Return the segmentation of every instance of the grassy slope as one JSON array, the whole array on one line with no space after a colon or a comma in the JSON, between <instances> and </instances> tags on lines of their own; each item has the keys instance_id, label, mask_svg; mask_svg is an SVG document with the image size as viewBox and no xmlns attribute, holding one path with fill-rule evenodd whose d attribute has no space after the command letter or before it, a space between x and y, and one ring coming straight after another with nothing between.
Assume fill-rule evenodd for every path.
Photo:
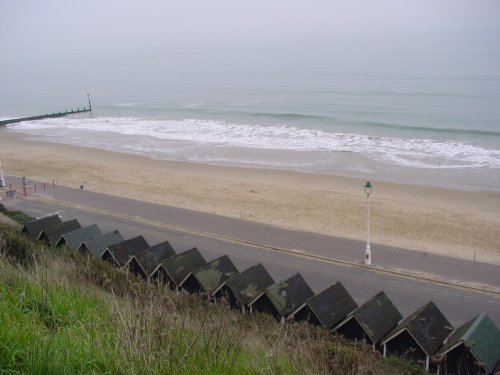
<instances>
[{"instance_id":1,"label":"grassy slope","mask_svg":"<svg viewBox=\"0 0 500 375\"><path fill-rule=\"evenodd\" d=\"M384 359L366 347L343 342L326 331L303 324L278 325L272 318L260 314L243 316L223 305L213 305L193 296L179 295L156 285L148 285L126 273L94 259L81 257L65 250L54 251L27 239L8 226L0 225L0 373L13 374L77 374L81 373L110 374L304 374L416 374L424 372L404 362Z\"/></svg>"}]
</instances>

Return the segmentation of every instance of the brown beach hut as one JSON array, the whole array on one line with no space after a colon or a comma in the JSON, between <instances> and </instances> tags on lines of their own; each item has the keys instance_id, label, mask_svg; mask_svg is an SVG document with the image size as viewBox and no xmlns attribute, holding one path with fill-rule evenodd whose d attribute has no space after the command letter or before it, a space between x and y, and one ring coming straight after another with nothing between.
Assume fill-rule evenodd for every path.
<instances>
[{"instance_id":1,"label":"brown beach hut","mask_svg":"<svg viewBox=\"0 0 500 375\"><path fill-rule=\"evenodd\" d=\"M227 282L220 288L215 297L219 299L223 297L227 298L230 308L239 309L244 313L249 303L260 294L268 287L275 283L273 279L263 265L259 263L259 264L253 266L240 273L235 274L228 278Z\"/></svg>"},{"instance_id":2,"label":"brown beach hut","mask_svg":"<svg viewBox=\"0 0 500 375\"><path fill-rule=\"evenodd\" d=\"M338 282L309 299L296 310L292 314L296 321L305 321L314 325L323 326L327 328L332 328L358 307L356 303L341 283Z\"/></svg>"},{"instance_id":3,"label":"brown beach hut","mask_svg":"<svg viewBox=\"0 0 500 375\"><path fill-rule=\"evenodd\" d=\"M288 316L306 301L314 295L314 293L307 283L299 273L298 273L288 279L274 284L267 288L251 301L248 305L250 312L254 311L271 314L279 321L283 323Z\"/></svg>"},{"instance_id":4,"label":"brown beach hut","mask_svg":"<svg viewBox=\"0 0 500 375\"><path fill-rule=\"evenodd\" d=\"M448 335L452 332L453 328L446 318L433 302L429 302L423 306L400 322L381 342L384 356L396 356L411 360L421 364L426 370L430 370L432 366L431 358L441 346Z\"/></svg>"},{"instance_id":5,"label":"brown beach hut","mask_svg":"<svg viewBox=\"0 0 500 375\"><path fill-rule=\"evenodd\" d=\"M238 270L227 255L224 255L207 263L197 270L187 274L180 285L181 288L189 293L195 293L206 296L211 297L222 287L230 276L238 273Z\"/></svg>"},{"instance_id":6,"label":"brown beach hut","mask_svg":"<svg viewBox=\"0 0 500 375\"><path fill-rule=\"evenodd\" d=\"M402 319L402 315L383 291L381 291L350 314L332 330L334 333L342 335L349 339L356 341L365 341L368 345L372 345L374 350L384 336L397 326L398 322Z\"/></svg>"},{"instance_id":7,"label":"brown beach hut","mask_svg":"<svg viewBox=\"0 0 500 375\"><path fill-rule=\"evenodd\" d=\"M101 260L107 261L120 268L124 266L128 261L132 255L134 255L138 253L142 250L150 247L146 241L143 236L138 236L109 246L108 246L101 256Z\"/></svg>"},{"instance_id":8,"label":"brown beach hut","mask_svg":"<svg viewBox=\"0 0 500 375\"><path fill-rule=\"evenodd\" d=\"M124 268L128 268L135 274L143 279L148 280L153 271L160 263L162 261L176 255L174 250L168 241L163 242L148 248L144 249L131 256Z\"/></svg>"},{"instance_id":9,"label":"brown beach hut","mask_svg":"<svg viewBox=\"0 0 500 375\"><path fill-rule=\"evenodd\" d=\"M62 246L67 245L70 249L75 250L79 248L83 241L84 241L102 234L101 231L97 225L93 224L93 225L85 227L78 229L66 234L63 234L56 242L55 246Z\"/></svg>"},{"instance_id":10,"label":"brown beach hut","mask_svg":"<svg viewBox=\"0 0 500 375\"><path fill-rule=\"evenodd\" d=\"M107 247L112 245L123 241L124 239L118 230L114 230L84 241L83 242L78 249L82 254L88 255L92 255L99 258L106 249Z\"/></svg>"},{"instance_id":11,"label":"brown beach hut","mask_svg":"<svg viewBox=\"0 0 500 375\"><path fill-rule=\"evenodd\" d=\"M493 374L496 366L500 359L500 332L492 320L486 314L482 313L477 316L455 330L444 342L435 360L438 364L440 374L457 375L465 374L478 375Z\"/></svg>"},{"instance_id":12,"label":"brown beach hut","mask_svg":"<svg viewBox=\"0 0 500 375\"><path fill-rule=\"evenodd\" d=\"M61 236L68 233L81 228L81 226L77 220L73 219L68 221L52 225L52 226L42 229L38 235L38 239L46 242L52 246L54 246Z\"/></svg>"},{"instance_id":13,"label":"brown beach hut","mask_svg":"<svg viewBox=\"0 0 500 375\"><path fill-rule=\"evenodd\" d=\"M42 229L48 228L56 224L60 224L62 221L58 214L54 214L29 221L23 224L21 228L21 232L33 237L37 238L40 233Z\"/></svg>"},{"instance_id":14,"label":"brown beach hut","mask_svg":"<svg viewBox=\"0 0 500 375\"><path fill-rule=\"evenodd\" d=\"M165 284L174 290L178 290L181 283L189 273L202 267L206 262L205 260L197 248L193 248L163 261L156 267L151 274L151 279Z\"/></svg>"}]
</instances>

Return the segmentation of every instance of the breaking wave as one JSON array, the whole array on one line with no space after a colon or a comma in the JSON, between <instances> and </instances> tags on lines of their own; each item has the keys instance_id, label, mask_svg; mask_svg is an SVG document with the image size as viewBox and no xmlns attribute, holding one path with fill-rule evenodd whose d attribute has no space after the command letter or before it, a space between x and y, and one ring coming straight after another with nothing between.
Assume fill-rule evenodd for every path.
<instances>
[{"instance_id":1,"label":"breaking wave","mask_svg":"<svg viewBox=\"0 0 500 375\"><path fill-rule=\"evenodd\" d=\"M78 132L86 131L87 137L82 136L82 145L88 137L88 131L136 136L173 142L236 147L251 149L276 150L341 152L358 153L377 161L395 165L422 168L500 168L500 151L458 141L449 141L443 142L427 139L408 139L384 137L374 137L361 134L330 132L324 130L306 129L294 126L284 125L262 126L211 120L186 119L182 120L157 120L115 117L75 118L68 117L27 122L10 125L9 128L22 131L42 131L46 135L55 135L62 136L66 134L74 136ZM126 149L133 150L133 142Z\"/></svg>"}]
</instances>

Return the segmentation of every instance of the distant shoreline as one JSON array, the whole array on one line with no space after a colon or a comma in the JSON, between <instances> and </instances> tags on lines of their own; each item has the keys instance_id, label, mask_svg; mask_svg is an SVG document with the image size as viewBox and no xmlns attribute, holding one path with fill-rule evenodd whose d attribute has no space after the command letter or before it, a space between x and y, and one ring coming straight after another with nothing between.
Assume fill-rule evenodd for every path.
<instances>
[{"instance_id":1,"label":"distant shoreline","mask_svg":"<svg viewBox=\"0 0 500 375\"><path fill-rule=\"evenodd\" d=\"M86 189L131 198L266 223L291 229L304 230L363 241L365 237L366 197L363 188L365 180L353 178L267 169L240 168L150 159L142 156L33 140L33 137L17 132L0 130L0 158L5 173L77 187L83 179ZM500 264L500 250L497 245L500 234L500 192L472 192L388 183L373 180L374 189L372 199L372 242L471 260L476 252L477 261Z\"/></svg>"}]
</instances>

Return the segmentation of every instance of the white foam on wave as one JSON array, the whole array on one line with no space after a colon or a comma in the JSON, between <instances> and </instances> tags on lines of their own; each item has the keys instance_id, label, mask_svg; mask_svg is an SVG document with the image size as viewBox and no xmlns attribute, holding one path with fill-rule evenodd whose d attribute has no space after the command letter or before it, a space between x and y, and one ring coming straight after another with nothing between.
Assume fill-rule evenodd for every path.
<instances>
[{"instance_id":1,"label":"white foam on wave","mask_svg":"<svg viewBox=\"0 0 500 375\"><path fill-rule=\"evenodd\" d=\"M212 145L238 147L253 149L309 151L350 152L362 154L377 161L402 166L422 168L468 168L479 167L500 168L500 150L488 149L478 146L455 141L442 142L426 139L406 139L383 137L371 137L367 135L335 133L321 130L307 129L286 125L264 126L241 124L221 121L188 119L182 120L150 120L131 118L96 117L87 119L63 118L26 122L10 125L12 129L28 131L33 130L45 130L44 134L49 135L53 133L60 135L65 132L88 130L94 132L107 132L138 136L144 136L176 142L190 142L202 145ZM134 149L133 144L125 148Z\"/></svg>"}]
</instances>

